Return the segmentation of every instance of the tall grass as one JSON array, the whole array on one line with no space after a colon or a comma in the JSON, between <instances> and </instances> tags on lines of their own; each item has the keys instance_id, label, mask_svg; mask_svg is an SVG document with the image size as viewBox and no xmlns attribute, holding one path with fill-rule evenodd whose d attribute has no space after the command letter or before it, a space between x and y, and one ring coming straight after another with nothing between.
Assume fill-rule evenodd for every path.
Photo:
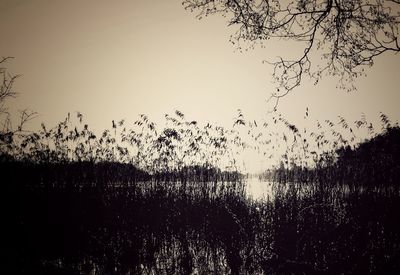
<instances>
[{"instance_id":1,"label":"tall grass","mask_svg":"<svg viewBox=\"0 0 400 275\"><path fill-rule=\"evenodd\" d=\"M202 167L208 170L217 169L232 172L238 171L235 161L235 153L240 147L240 137L236 136L234 130L227 130L222 127L210 125L199 126L196 121L186 121L183 113L177 111L172 115L165 115L166 124L160 129L144 115L140 115L139 119L133 122L130 128L126 127L124 119L118 122L112 121L112 128L104 130L100 135L96 135L83 120L83 115L78 112L76 116L77 122L73 122L70 114L56 126L48 129L43 123L40 130L31 134L17 135L9 132L11 138L0 141L0 152L3 159L10 159L40 163L94 162L92 163L109 162L129 163L151 174L162 173L178 173L188 170L188 167Z\"/></svg>"},{"instance_id":2,"label":"tall grass","mask_svg":"<svg viewBox=\"0 0 400 275\"><path fill-rule=\"evenodd\" d=\"M79 189L15 189L19 183L11 179L5 202L11 210L11 216L5 220L7 228L5 248L8 256L4 269L20 273L31 273L52 274L56 273L85 274L95 271L100 274L307 274L394 274L400 270L400 226L395 209L400 208L400 197L369 192L361 194L352 191L311 189L307 192L293 185L283 188L277 184L274 200L260 202L247 199L239 185L190 184L183 188L155 182L151 184L140 183L130 186L110 186L106 189L83 188ZM212 188L220 189L212 192Z\"/></svg>"},{"instance_id":3,"label":"tall grass","mask_svg":"<svg viewBox=\"0 0 400 275\"><path fill-rule=\"evenodd\" d=\"M50 274L209 274L396 274L400 272L400 224L395 210L399 208L398 173L399 128L382 115L383 128L378 131L362 119L352 124L340 117L337 123L329 121L318 123L315 131L301 130L278 114L260 122L247 121L240 111L232 130L208 124L201 126L196 122L186 120L184 114L178 111L171 115L167 115L164 127L159 128L143 115L128 128L125 121L112 122L110 129L97 136L84 122L82 115L78 112L75 124L69 116L54 128L49 129L43 125L41 131L2 141L0 145L2 158L0 163L4 178L3 209L8 209L4 219L6 229L4 247L7 254L3 270L7 273ZM276 162L276 166L265 173L264 177L275 181L273 199L258 201L247 197L245 193L245 178L240 172L240 153L244 150L254 150ZM363 142L357 136L356 128L370 133L369 141ZM387 192L378 192L384 187L394 187ZM371 182L372 175L378 177Z\"/></svg>"}]
</instances>

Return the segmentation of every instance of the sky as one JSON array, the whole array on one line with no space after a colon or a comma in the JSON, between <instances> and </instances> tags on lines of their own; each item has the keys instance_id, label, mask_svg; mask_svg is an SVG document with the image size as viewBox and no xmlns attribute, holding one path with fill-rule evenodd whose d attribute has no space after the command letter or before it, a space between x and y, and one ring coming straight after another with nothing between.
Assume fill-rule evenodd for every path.
<instances>
[{"instance_id":1,"label":"sky","mask_svg":"<svg viewBox=\"0 0 400 275\"><path fill-rule=\"evenodd\" d=\"M133 122L139 114L144 113L157 123L162 124L164 113L170 113L177 109L185 113L189 120L208 121L229 127L240 108L249 119L262 119L270 109L266 101L275 88L271 80L271 67L261 62L293 51L290 47L277 43L266 44L266 48L240 52L228 41L235 28L227 26L227 19L220 16L211 16L201 20L196 19L195 15L183 8L180 0L134 0L108 1L0 0L0 56L11 56L15 58L6 63L10 73L21 75L14 86L19 96L7 102L11 112L27 108L37 112L39 116L28 125L31 129L37 128L41 122L51 126L64 119L68 112L80 111L92 129L101 130L110 126L113 119L125 119ZM399 120L400 55L387 53L376 58L374 66L367 71L367 77L361 77L354 83L358 90L350 93L336 88L336 78L323 78L317 86L305 80L300 87L281 100L278 106L280 112L293 122L301 125L305 110L308 106L311 119L331 119L341 115L351 120L359 119L362 113L366 114L367 120L376 121L381 110L393 120Z\"/></svg>"}]
</instances>

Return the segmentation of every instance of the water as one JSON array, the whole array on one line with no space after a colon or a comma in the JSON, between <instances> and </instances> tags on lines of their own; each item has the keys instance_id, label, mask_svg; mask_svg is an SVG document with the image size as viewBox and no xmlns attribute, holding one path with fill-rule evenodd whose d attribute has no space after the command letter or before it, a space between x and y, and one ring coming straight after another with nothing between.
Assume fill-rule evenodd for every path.
<instances>
[{"instance_id":1,"label":"water","mask_svg":"<svg viewBox=\"0 0 400 275\"><path fill-rule=\"evenodd\" d=\"M261 180L257 177L247 178L245 185L245 190L247 197L253 200L260 201L266 201L271 200L274 196L274 192L273 188L274 184L271 182Z\"/></svg>"}]
</instances>

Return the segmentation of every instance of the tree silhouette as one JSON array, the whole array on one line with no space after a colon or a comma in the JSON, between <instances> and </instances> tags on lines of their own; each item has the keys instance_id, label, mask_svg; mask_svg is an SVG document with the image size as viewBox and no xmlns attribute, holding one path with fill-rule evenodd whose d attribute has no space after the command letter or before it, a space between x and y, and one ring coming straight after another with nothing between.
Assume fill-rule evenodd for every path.
<instances>
[{"instance_id":1,"label":"tree silhouette","mask_svg":"<svg viewBox=\"0 0 400 275\"><path fill-rule=\"evenodd\" d=\"M16 129L13 129L11 121L11 115L8 110L6 103L7 99L16 97L17 93L14 91L13 86L15 82L19 75L14 75L8 72L7 68L4 66L7 61L13 57L2 57L0 60L0 121L1 125L0 132L0 152L3 152L4 148L10 145L13 141L14 135L20 135L24 132L23 127L27 122L35 117L36 113L26 109L19 111L20 118Z\"/></svg>"},{"instance_id":2,"label":"tree silhouette","mask_svg":"<svg viewBox=\"0 0 400 275\"><path fill-rule=\"evenodd\" d=\"M358 76L364 73L364 68L372 65L375 57L385 52L400 52L399 34L400 0L297 0L289 1L267 0L184 0L183 4L186 9L192 11L198 11L198 18L214 14L221 14L229 19L229 25L238 25L238 30L231 38L232 43L237 44L241 47L241 42L265 42L272 38L283 39L287 41L296 42L302 50L297 57L279 57L278 61L268 62L273 65L273 77L278 85L276 92L271 96L277 100L288 93L301 84L302 79L306 76L317 82L324 75L334 75L340 78L339 87L349 90L356 89L351 83Z\"/></svg>"},{"instance_id":3,"label":"tree silhouette","mask_svg":"<svg viewBox=\"0 0 400 275\"><path fill-rule=\"evenodd\" d=\"M5 102L8 98L16 96L16 92L12 89L15 79L19 76L9 74L6 68L2 66L12 57L2 57L0 60L0 114L2 115L7 114L7 109L5 106Z\"/></svg>"}]
</instances>

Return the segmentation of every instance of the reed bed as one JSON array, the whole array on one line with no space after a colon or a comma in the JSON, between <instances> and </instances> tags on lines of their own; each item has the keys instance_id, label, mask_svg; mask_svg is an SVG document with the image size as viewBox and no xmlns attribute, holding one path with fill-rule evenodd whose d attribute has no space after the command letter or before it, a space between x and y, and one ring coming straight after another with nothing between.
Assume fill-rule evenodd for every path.
<instances>
[{"instance_id":1,"label":"reed bed","mask_svg":"<svg viewBox=\"0 0 400 275\"><path fill-rule=\"evenodd\" d=\"M231 130L208 124L201 126L196 121L186 121L184 114L178 111L171 115L166 115L166 126L160 129L144 115L133 123L133 129L126 129L124 121L112 122L112 128L98 135L89 130L78 112L75 125L70 117L52 129L48 129L43 125L39 132L30 134L2 133L0 166L4 177L3 209L7 209L5 217L5 273L39 274L396 274L400 272L400 225L396 209L400 208L399 184L399 127L382 114L382 128L379 132L363 119L354 122L355 128L341 117L336 125L331 120L317 125L316 132L301 130L277 114L263 122L247 121L240 111ZM246 197L246 176L241 173L240 154L241 150L255 150L272 160L277 156L275 165L259 177L273 181L273 199L259 201ZM358 139L356 130L371 132L367 141ZM270 124L283 126L283 132L271 130Z\"/></svg>"},{"instance_id":2,"label":"reed bed","mask_svg":"<svg viewBox=\"0 0 400 275\"><path fill-rule=\"evenodd\" d=\"M95 271L99 274L312 274L396 274L400 269L400 227L396 211L400 205L400 196L385 195L369 191L363 193L314 189L304 192L300 187L276 185L274 200L260 202L247 199L238 183L219 186L215 183L192 183L183 188L180 184L143 182L130 186L109 186L106 190L90 187L78 189L15 189L17 182L13 181L3 201L11 209L5 221L7 239L4 246L7 252L7 265L2 269L16 273L41 274L67 273L72 274L88 274Z\"/></svg>"}]
</instances>

